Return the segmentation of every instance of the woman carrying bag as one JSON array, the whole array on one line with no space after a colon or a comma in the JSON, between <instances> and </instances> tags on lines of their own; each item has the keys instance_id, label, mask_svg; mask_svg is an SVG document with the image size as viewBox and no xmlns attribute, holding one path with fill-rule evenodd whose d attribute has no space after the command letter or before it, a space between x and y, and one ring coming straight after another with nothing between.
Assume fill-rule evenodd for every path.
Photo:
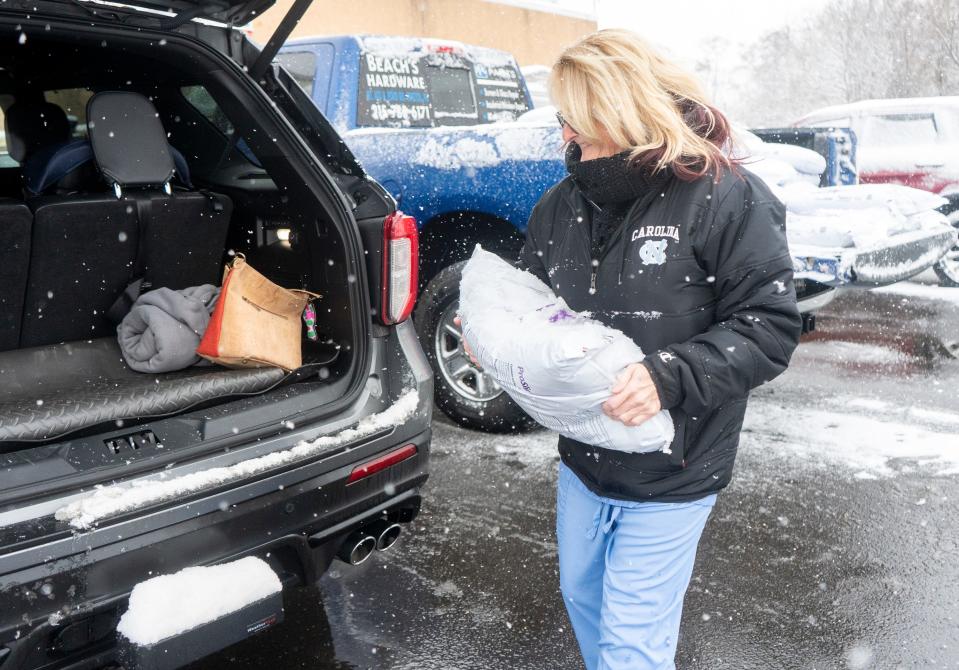
<instances>
[{"instance_id":1,"label":"woman carrying bag","mask_svg":"<svg viewBox=\"0 0 959 670\"><path fill-rule=\"evenodd\" d=\"M730 482L748 393L785 370L802 331L785 234L785 208L757 177L732 163L723 152L731 133L724 115L709 105L695 80L626 30L602 30L567 48L550 71L550 90L563 130L569 176L545 193L531 215L520 262L575 308L627 333L647 354L643 361L627 361L603 409L612 418L636 426L666 408L677 430L670 452L633 453L605 450L561 437L557 521L561 590L587 669L673 668L684 595L692 572L698 542L719 490Z\"/></svg>"}]
</instances>

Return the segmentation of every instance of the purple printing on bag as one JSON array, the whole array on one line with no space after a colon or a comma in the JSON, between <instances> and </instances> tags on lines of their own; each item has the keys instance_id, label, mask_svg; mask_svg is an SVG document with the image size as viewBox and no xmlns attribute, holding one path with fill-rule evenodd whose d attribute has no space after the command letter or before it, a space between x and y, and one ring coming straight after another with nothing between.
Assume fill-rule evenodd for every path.
<instances>
[{"instance_id":1,"label":"purple printing on bag","mask_svg":"<svg viewBox=\"0 0 959 670\"><path fill-rule=\"evenodd\" d=\"M564 309L560 309L551 316L548 319L550 323L555 323L561 320L571 319L575 318L575 315Z\"/></svg>"},{"instance_id":2,"label":"purple printing on bag","mask_svg":"<svg viewBox=\"0 0 959 670\"><path fill-rule=\"evenodd\" d=\"M520 366L518 368L518 377L521 387L529 393L532 393L532 390L529 384L526 380L524 374L524 367Z\"/></svg>"}]
</instances>

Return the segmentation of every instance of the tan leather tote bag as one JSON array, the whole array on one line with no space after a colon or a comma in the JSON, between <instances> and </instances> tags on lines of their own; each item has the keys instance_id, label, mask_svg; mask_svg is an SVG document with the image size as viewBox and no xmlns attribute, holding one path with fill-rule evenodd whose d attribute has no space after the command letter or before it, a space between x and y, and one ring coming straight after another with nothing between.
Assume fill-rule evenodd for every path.
<instances>
[{"instance_id":1,"label":"tan leather tote bag","mask_svg":"<svg viewBox=\"0 0 959 670\"><path fill-rule=\"evenodd\" d=\"M229 367L258 367L275 366L290 372L302 365L301 339L301 316L308 301L320 295L303 290L286 289L275 284L251 267L241 253L226 267L220 295L196 354L208 360Z\"/></svg>"}]
</instances>

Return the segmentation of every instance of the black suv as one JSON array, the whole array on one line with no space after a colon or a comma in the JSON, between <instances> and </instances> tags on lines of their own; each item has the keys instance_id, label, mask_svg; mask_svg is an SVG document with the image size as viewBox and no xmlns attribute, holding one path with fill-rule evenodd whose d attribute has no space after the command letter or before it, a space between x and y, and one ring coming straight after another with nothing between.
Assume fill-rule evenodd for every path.
<instances>
[{"instance_id":1,"label":"black suv","mask_svg":"<svg viewBox=\"0 0 959 670\"><path fill-rule=\"evenodd\" d=\"M428 463L433 378L408 317L416 296L417 239L415 221L397 212L390 196L365 174L338 136L290 76L271 61L309 2L297 0L262 50L235 29L272 5L272 0L138 2L136 6L87 0L9 0L0 7L0 106L4 117L6 149L0 148L0 670L96 667L114 662L117 623L135 583L190 566L216 564L252 554L268 562L286 586L313 584L337 555L354 564L391 543L418 511ZM296 370L202 366L160 374L135 373L124 364L116 341L116 305L133 281L150 288L219 284L225 262L240 252L255 269L282 286L317 292L317 339L303 338L303 366Z\"/></svg>"}]
</instances>

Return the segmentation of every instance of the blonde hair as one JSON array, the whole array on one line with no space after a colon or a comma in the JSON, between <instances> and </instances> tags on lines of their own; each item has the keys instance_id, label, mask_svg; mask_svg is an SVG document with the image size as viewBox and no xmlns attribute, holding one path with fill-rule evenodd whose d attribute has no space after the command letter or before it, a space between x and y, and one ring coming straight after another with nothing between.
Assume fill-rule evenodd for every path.
<instances>
[{"instance_id":1,"label":"blonde hair","mask_svg":"<svg viewBox=\"0 0 959 670\"><path fill-rule=\"evenodd\" d=\"M565 49L551 69L548 82L550 96L570 126L588 141L602 144L609 141L624 150L630 150L630 159L658 170L669 166L683 179L693 179L732 164L721 150L730 135L729 125L724 116L707 102L706 97L695 78L678 66L662 57L634 32L620 29L605 29L591 34Z\"/></svg>"}]
</instances>

